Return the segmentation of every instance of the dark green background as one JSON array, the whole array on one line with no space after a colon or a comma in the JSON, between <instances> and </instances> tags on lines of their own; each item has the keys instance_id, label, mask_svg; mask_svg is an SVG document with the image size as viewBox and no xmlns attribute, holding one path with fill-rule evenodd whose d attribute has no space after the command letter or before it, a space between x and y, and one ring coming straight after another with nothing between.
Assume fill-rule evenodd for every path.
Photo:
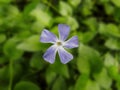
<instances>
[{"instance_id":1,"label":"dark green background","mask_svg":"<svg viewBox=\"0 0 120 90\"><path fill-rule=\"evenodd\" d=\"M0 0L0 90L120 90L120 64L119 66L120 58L120 0ZM68 51L74 55L73 60L67 64L61 64L57 54L56 60L54 64L50 64L43 60L42 56L51 44L44 44L39 41L41 32L44 28L49 29L52 33L58 34L58 24L61 23L68 24L71 28L71 32L69 38L74 35L78 36L80 43L79 47Z\"/></svg>"}]
</instances>

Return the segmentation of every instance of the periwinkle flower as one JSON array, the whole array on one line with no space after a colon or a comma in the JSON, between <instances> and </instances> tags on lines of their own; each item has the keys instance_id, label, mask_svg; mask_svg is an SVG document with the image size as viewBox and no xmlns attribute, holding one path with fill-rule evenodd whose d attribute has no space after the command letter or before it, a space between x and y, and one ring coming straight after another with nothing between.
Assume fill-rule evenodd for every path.
<instances>
[{"instance_id":1,"label":"periwinkle flower","mask_svg":"<svg viewBox=\"0 0 120 90\"><path fill-rule=\"evenodd\" d=\"M41 34L40 41L44 43L52 43L53 45L47 49L47 50L43 56L44 60L52 64L53 62L54 64L56 53L58 52L60 59L60 61L64 64L65 64L72 60L73 59L73 55L68 52L63 48L65 48L69 49L78 47L78 38L77 36L73 36L73 37L66 41L64 40L66 40L68 36L70 31L70 27L67 25L63 24L59 24L58 26L59 34L59 39L55 36L57 35L55 35L49 31L45 29L43 30Z\"/></svg>"}]
</instances>

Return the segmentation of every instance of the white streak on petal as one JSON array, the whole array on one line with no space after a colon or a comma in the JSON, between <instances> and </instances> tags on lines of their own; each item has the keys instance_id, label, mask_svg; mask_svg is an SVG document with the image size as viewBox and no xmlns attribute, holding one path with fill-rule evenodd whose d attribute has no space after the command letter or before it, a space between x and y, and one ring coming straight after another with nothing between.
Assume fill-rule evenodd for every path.
<instances>
[{"instance_id":1,"label":"white streak on petal","mask_svg":"<svg viewBox=\"0 0 120 90\"><path fill-rule=\"evenodd\" d=\"M68 36L70 31L70 27L67 25L63 24L59 24L58 27L59 32L59 36L60 40L64 41L65 40L66 40Z\"/></svg>"},{"instance_id":2,"label":"white streak on petal","mask_svg":"<svg viewBox=\"0 0 120 90\"><path fill-rule=\"evenodd\" d=\"M61 62L64 64L65 64L72 60L73 59L73 55L68 52L62 47L58 49L58 53L60 57Z\"/></svg>"},{"instance_id":3,"label":"white streak on petal","mask_svg":"<svg viewBox=\"0 0 120 90\"><path fill-rule=\"evenodd\" d=\"M64 47L67 48L75 48L79 46L78 37L76 36L74 36L68 40L64 43Z\"/></svg>"},{"instance_id":4,"label":"white streak on petal","mask_svg":"<svg viewBox=\"0 0 120 90\"><path fill-rule=\"evenodd\" d=\"M53 45L49 48L48 48L46 52L43 56L43 57L45 60L46 61L52 64L54 63L57 50L57 47L54 45Z\"/></svg>"},{"instance_id":5,"label":"white streak on petal","mask_svg":"<svg viewBox=\"0 0 120 90\"><path fill-rule=\"evenodd\" d=\"M46 43L52 43L56 42L57 38L54 34L49 31L45 29L44 29L41 34L40 39L41 42Z\"/></svg>"}]
</instances>

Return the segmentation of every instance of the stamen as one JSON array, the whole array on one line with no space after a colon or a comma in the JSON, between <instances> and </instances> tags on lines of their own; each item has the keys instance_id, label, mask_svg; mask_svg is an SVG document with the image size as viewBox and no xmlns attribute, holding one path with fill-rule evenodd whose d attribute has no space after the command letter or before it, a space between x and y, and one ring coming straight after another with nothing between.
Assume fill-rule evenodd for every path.
<instances>
[{"instance_id":1,"label":"stamen","mask_svg":"<svg viewBox=\"0 0 120 90\"><path fill-rule=\"evenodd\" d=\"M60 46L63 44L61 42L57 42L57 45Z\"/></svg>"}]
</instances>

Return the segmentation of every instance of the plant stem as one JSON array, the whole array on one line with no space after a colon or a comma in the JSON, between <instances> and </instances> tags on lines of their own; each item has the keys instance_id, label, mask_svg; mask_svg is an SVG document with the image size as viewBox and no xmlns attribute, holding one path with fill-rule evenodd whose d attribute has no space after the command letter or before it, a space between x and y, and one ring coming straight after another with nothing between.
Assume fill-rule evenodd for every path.
<instances>
[{"instance_id":1,"label":"plant stem","mask_svg":"<svg viewBox=\"0 0 120 90\"><path fill-rule=\"evenodd\" d=\"M9 86L8 90L12 90L12 86L13 76L13 60L10 60L9 67L10 78L9 81Z\"/></svg>"},{"instance_id":2,"label":"plant stem","mask_svg":"<svg viewBox=\"0 0 120 90\"><path fill-rule=\"evenodd\" d=\"M45 0L42 0L42 2L46 4L50 7L60 15L61 15L58 11L58 9L52 5L49 1Z\"/></svg>"}]
</instances>

